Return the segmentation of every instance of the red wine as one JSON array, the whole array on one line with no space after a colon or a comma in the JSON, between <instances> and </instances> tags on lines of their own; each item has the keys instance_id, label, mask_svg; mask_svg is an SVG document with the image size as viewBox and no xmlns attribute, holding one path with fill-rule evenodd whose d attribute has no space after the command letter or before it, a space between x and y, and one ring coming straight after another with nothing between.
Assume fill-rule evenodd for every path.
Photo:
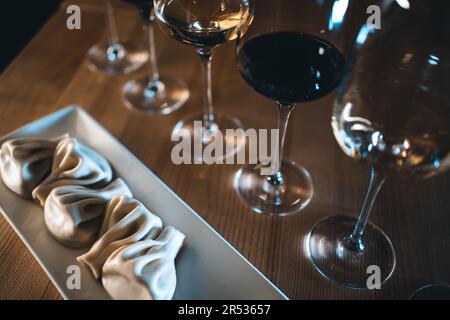
<instances>
[{"instance_id":1,"label":"red wine","mask_svg":"<svg viewBox=\"0 0 450 320\"><path fill-rule=\"evenodd\" d=\"M240 47L237 57L239 69L243 77L256 91L265 96L281 103L289 104L314 100L319 98L331 92L338 84L342 76L345 63L345 59L339 51L329 43L316 37L304 33L292 32L275 32L262 34L248 40Z\"/></svg>"},{"instance_id":2,"label":"red wine","mask_svg":"<svg viewBox=\"0 0 450 320\"><path fill-rule=\"evenodd\" d=\"M153 8L153 0L122 0L122 1L130 3L134 5L138 8L139 12L143 18L147 20L150 19L151 15L151 11Z\"/></svg>"}]
</instances>

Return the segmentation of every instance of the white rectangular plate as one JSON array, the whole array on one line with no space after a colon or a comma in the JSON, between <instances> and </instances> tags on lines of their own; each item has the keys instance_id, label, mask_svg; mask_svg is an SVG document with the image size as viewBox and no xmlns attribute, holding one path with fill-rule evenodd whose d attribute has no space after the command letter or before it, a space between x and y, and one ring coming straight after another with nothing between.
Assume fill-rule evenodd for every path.
<instances>
[{"instance_id":1,"label":"white rectangular plate","mask_svg":"<svg viewBox=\"0 0 450 320\"><path fill-rule=\"evenodd\" d=\"M185 245L176 260L177 276L177 288L173 299L287 299L287 297L241 255L141 162L83 109L73 105L31 123L1 138L0 143L8 139L21 136L29 136L52 137L67 133L98 151L110 161L117 175L127 183L136 198L142 202L148 209L160 216L164 224L176 227L186 235ZM63 246L53 239L46 229L44 222L42 209L32 202L20 198L0 183L0 203L2 213L47 273L64 298L69 299L109 299L108 295L100 283L93 280L83 267L81 271L81 289L69 289L66 284L68 277L67 268L71 265L79 265L75 258L88 249L70 249Z\"/></svg>"}]
</instances>

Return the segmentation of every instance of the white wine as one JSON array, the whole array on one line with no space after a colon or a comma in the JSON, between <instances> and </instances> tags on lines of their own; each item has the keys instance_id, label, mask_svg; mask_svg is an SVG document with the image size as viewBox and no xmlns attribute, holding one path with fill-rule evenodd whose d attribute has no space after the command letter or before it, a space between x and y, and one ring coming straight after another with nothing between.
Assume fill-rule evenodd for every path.
<instances>
[{"instance_id":1,"label":"white wine","mask_svg":"<svg viewBox=\"0 0 450 320\"><path fill-rule=\"evenodd\" d=\"M224 0L220 1L200 0L174 0L169 2L160 1L155 8L155 13L160 26L169 34L178 41L200 48L212 48L225 42L235 40L239 34L245 33L253 20L253 12L248 0Z\"/></svg>"}]
</instances>

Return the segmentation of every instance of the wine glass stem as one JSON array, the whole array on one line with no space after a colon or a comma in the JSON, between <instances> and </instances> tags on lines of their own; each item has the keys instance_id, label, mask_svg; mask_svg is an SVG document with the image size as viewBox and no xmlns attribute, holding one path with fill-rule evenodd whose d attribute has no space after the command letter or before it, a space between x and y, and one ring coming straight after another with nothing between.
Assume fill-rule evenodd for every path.
<instances>
[{"instance_id":1,"label":"wine glass stem","mask_svg":"<svg viewBox=\"0 0 450 320\"><path fill-rule=\"evenodd\" d=\"M378 194L385 181L385 177L382 173L381 175L372 165L371 170L371 174L369 186L368 191L365 198L363 206L361 210L353 231L347 238L347 242L350 246L351 250L361 253L364 249L364 245L362 241L362 237L366 226L368 222L373 205Z\"/></svg>"},{"instance_id":2,"label":"wine glass stem","mask_svg":"<svg viewBox=\"0 0 450 320\"><path fill-rule=\"evenodd\" d=\"M106 20L107 35L108 39L108 44L110 48L114 46L119 44L119 39L114 14L113 7L111 1L112 0L103 0L105 10Z\"/></svg>"},{"instance_id":3,"label":"wine glass stem","mask_svg":"<svg viewBox=\"0 0 450 320\"><path fill-rule=\"evenodd\" d=\"M154 24L155 16L153 11L153 9L147 22L147 32L148 42L149 58L148 62L149 76L149 82L150 86L153 82L159 81L159 73L156 55L155 41L154 30Z\"/></svg>"},{"instance_id":4,"label":"wine glass stem","mask_svg":"<svg viewBox=\"0 0 450 320\"><path fill-rule=\"evenodd\" d=\"M202 66L204 87L205 87L204 94L204 99L203 122L203 128L209 129L215 122L215 118L213 102L212 95L212 86L211 69L213 52L213 48L201 48L196 51L200 57Z\"/></svg>"},{"instance_id":5,"label":"wine glass stem","mask_svg":"<svg viewBox=\"0 0 450 320\"><path fill-rule=\"evenodd\" d=\"M283 157L285 141L288 124L290 116L292 111L296 104L284 104L278 102L278 127L279 133L278 152L278 156L276 159L274 166L274 175L268 177L269 182L274 185L281 186L284 182L284 180L281 171L281 166Z\"/></svg>"}]
</instances>

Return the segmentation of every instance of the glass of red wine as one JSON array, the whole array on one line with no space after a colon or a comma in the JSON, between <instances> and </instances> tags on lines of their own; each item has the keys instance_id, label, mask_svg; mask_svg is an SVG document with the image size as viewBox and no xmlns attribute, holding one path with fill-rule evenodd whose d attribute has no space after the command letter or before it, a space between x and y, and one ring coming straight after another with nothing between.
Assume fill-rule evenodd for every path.
<instances>
[{"instance_id":1,"label":"glass of red wine","mask_svg":"<svg viewBox=\"0 0 450 320\"><path fill-rule=\"evenodd\" d=\"M123 91L125 104L127 108L133 111L149 115L168 114L180 108L186 102L189 97L189 91L184 81L180 78L164 75L160 75L157 62L155 44L154 25L155 17L153 9L153 0L121 0L130 3L136 6L142 18L146 23L146 31L147 35L146 40L148 47L149 56L148 63L149 75L143 78L130 80L125 85Z\"/></svg>"},{"instance_id":2,"label":"glass of red wine","mask_svg":"<svg viewBox=\"0 0 450 320\"><path fill-rule=\"evenodd\" d=\"M309 256L317 270L328 279L344 287L355 289L368 289L368 283L375 284L368 277L376 272L377 286L381 286L395 271L396 257L392 242L380 228L368 222L377 195L388 176L429 178L446 171L450 168L450 47L450 20L450 5L449 1L384 1L381 30L365 24L356 38L355 54L349 59L349 68L339 89L332 117L332 126L335 137L345 154L370 167L371 177L367 194L358 218L345 215L332 216L321 221L310 231L308 239Z\"/></svg>"},{"instance_id":3,"label":"glass of red wine","mask_svg":"<svg viewBox=\"0 0 450 320\"><path fill-rule=\"evenodd\" d=\"M343 46L338 48L336 44L342 35L342 28L347 13L348 1L304 1L282 0L275 3L270 1L257 1L255 5L255 18L252 25L245 35L240 37L237 47L237 64L243 79L258 93L274 101L278 109L279 154L278 161L272 164L272 172L268 175L261 175L260 165L249 165L241 168L235 175L235 187L240 197L247 206L257 213L268 215L281 216L296 213L307 206L313 195L313 184L309 173L304 167L283 158L283 153L289 118L296 104L304 104L322 97L333 91L339 83L344 70L345 60L342 50Z\"/></svg>"},{"instance_id":4,"label":"glass of red wine","mask_svg":"<svg viewBox=\"0 0 450 320\"><path fill-rule=\"evenodd\" d=\"M92 71L109 75L127 74L135 71L145 64L148 59L148 54L144 47L139 46L132 43L122 43L119 39L115 17L111 0L102 0L105 12L106 29L108 42L96 44L90 48L87 54L88 66Z\"/></svg>"}]
</instances>

